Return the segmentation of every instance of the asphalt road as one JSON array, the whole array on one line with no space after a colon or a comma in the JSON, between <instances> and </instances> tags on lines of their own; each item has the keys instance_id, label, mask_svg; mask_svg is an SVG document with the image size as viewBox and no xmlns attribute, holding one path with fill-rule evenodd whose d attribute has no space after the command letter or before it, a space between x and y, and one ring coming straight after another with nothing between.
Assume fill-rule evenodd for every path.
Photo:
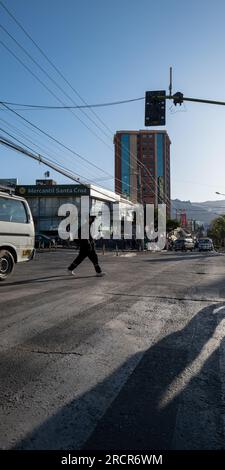
<instances>
[{"instance_id":1,"label":"asphalt road","mask_svg":"<svg viewBox=\"0 0 225 470\"><path fill-rule=\"evenodd\" d=\"M130 257L100 256L101 263L107 274L104 278L96 278L89 261L85 261L74 278L67 275L66 268L73 257L71 250L38 254L34 262L18 265L12 278L0 284L0 449L7 449L146 449L225 449L225 255L194 253L141 253Z\"/></svg>"}]
</instances>

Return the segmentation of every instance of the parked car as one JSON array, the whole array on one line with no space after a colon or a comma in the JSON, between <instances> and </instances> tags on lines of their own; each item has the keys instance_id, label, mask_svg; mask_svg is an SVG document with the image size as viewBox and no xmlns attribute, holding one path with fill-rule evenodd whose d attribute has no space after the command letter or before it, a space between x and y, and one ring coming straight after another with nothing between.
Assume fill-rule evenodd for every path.
<instances>
[{"instance_id":1,"label":"parked car","mask_svg":"<svg viewBox=\"0 0 225 470\"><path fill-rule=\"evenodd\" d=\"M212 240L209 238L200 238L198 241L198 247L199 251L212 251L214 249Z\"/></svg>"},{"instance_id":2,"label":"parked car","mask_svg":"<svg viewBox=\"0 0 225 470\"><path fill-rule=\"evenodd\" d=\"M184 239L177 239L174 244L174 250L177 251L189 251L187 250L193 251L194 247L194 242L192 238L186 238Z\"/></svg>"},{"instance_id":3,"label":"parked car","mask_svg":"<svg viewBox=\"0 0 225 470\"><path fill-rule=\"evenodd\" d=\"M35 237L35 247L38 248L50 248L55 246L55 240L45 235L41 234L36 234Z\"/></svg>"}]
</instances>

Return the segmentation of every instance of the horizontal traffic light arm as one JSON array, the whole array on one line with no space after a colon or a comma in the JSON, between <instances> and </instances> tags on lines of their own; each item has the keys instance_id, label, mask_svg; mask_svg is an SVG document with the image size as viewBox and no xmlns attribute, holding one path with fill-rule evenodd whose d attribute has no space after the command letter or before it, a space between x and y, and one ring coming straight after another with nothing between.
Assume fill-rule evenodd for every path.
<instances>
[{"instance_id":1,"label":"horizontal traffic light arm","mask_svg":"<svg viewBox=\"0 0 225 470\"><path fill-rule=\"evenodd\" d=\"M173 94L175 95L154 96L151 98L157 100L168 99L172 100L177 101L177 103L185 101L201 103L209 104L220 105L225 106L225 102L221 101L210 100L194 98L191 98L183 96L182 97L177 95L178 94Z\"/></svg>"}]
</instances>

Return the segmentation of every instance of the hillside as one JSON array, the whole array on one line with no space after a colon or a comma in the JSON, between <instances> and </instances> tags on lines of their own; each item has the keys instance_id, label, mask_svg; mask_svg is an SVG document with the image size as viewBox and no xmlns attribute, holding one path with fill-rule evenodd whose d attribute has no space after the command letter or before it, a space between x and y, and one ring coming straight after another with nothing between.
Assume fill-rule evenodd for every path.
<instances>
[{"instance_id":1,"label":"hillside","mask_svg":"<svg viewBox=\"0 0 225 470\"><path fill-rule=\"evenodd\" d=\"M199 222L199 223L209 225L211 221L220 215L225 214L225 200L221 200L211 201L200 202L182 201L178 199L174 199L176 200L172 200L171 207L171 212L172 218L176 218L176 209L180 210L185 209L187 214L187 219L193 219Z\"/></svg>"}]
</instances>

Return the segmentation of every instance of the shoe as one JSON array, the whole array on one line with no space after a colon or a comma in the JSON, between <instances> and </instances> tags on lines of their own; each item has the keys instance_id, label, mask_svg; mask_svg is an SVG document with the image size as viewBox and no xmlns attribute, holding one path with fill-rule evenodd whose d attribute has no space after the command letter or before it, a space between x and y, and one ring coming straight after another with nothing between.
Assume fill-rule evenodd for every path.
<instances>
[{"instance_id":1,"label":"shoe","mask_svg":"<svg viewBox=\"0 0 225 470\"><path fill-rule=\"evenodd\" d=\"M73 275L74 277L75 273L75 270L72 270L68 268L67 271L69 275Z\"/></svg>"},{"instance_id":2,"label":"shoe","mask_svg":"<svg viewBox=\"0 0 225 470\"><path fill-rule=\"evenodd\" d=\"M107 273L103 272L99 272L101 273L96 273L96 277L102 277Z\"/></svg>"}]
</instances>

